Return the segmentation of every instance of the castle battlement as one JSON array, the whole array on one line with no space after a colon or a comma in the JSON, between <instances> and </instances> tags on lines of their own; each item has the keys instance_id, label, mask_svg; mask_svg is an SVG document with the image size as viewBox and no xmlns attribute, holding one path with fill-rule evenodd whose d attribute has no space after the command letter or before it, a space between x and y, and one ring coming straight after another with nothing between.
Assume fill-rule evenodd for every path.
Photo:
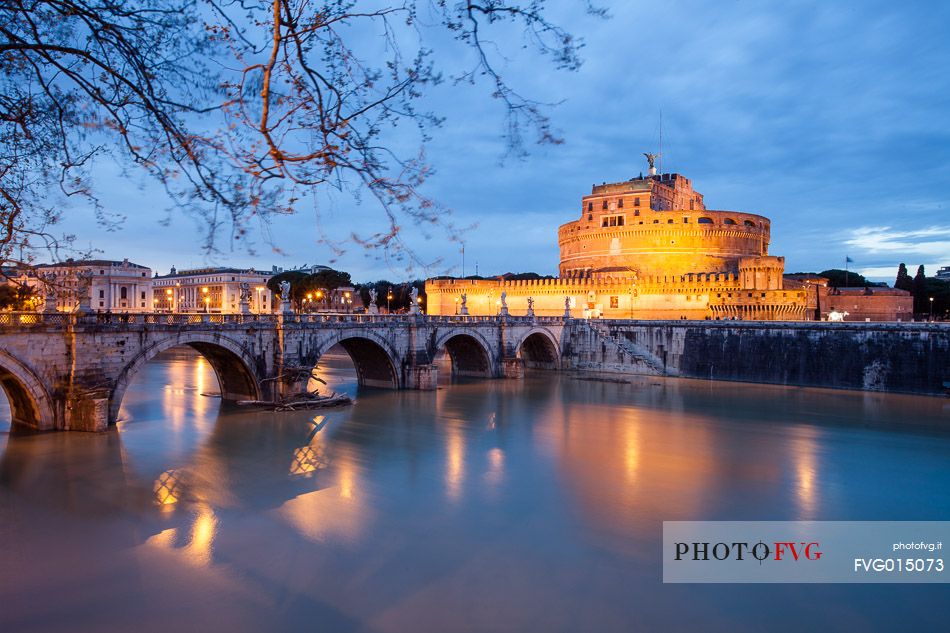
<instances>
[{"instance_id":1,"label":"castle battlement","mask_svg":"<svg viewBox=\"0 0 950 633\"><path fill-rule=\"evenodd\" d=\"M526 314L529 300L537 316L563 316L566 302L575 316L614 316L620 318L764 318L805 319L806 291L783 288L784 258L769 255L771 220L760 214L706 208L702 194L694 189L691 180L677 173L653 175L651 154L651 174L621 182L594 184L589 195L582 196L580 217L557 228L560 255L558 278L525 280L503 279L438 279L426 281L430 314L459 314L463 294L469 314L498 314L502 308L502 293L509 314Z\"/></svg>"}]
</instances>

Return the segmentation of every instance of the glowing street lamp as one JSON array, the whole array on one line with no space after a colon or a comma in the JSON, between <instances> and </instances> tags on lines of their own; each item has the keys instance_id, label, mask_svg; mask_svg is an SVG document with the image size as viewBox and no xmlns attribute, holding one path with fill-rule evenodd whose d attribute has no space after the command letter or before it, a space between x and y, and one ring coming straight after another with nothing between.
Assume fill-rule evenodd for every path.
<instances>
[{"instance_id":1,"label":"glowing street lamp","mask_svg":"<svg viewBox=\"0 0 950 633\"><path fill-rule=\"evenodd\" d=\"M930 307L930 321L932 322L934 319L934 307L933 309L934 303L934 297L929 297Z\"/></svg>"},{"instance_id":2,"label":"glowing street lamp","mask_svg":"<svg viewBox=\"0 0 950 633\"><path fill-rule=\"evenodd\" d=\"M259 314L263 312L262 299L262 292L264 289L263 285L256 288L257 294L257 305Z\"/></svg>"}]
</instances>

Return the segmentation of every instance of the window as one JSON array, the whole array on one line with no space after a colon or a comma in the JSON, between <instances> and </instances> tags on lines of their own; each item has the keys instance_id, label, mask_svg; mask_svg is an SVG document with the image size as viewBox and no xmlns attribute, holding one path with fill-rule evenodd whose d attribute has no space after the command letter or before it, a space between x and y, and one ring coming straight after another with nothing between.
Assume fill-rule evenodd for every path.
<instances>
[{"instance_id":1,"label":"window","mask_svg":"<svg viewBox=\"0 0 950 633\"><path fill-rule=\"evenodd\" d=\"M726 225L736 225L736 221L730 218L727 218L722 222Z\"/></svg>"},{"instance_id":2,"label":"window","mask_svg":"<svg viewBox=\"0 0 950 633\"><path fill-rule=\"evenodd\" d=\"M610 299L610 308L614 309L619 308L619 297L617 296L611 296Z\"/></svg>"},{"instance_id":3,"label":"window","mask_svg":"<svg viewBox=\"0 0 950 633\"><path fill-rule=\"evenodd\" d=\"M99 304L99 308L104 307L104 302L100 301Z\"/></svg>"},{"instance_id":4,"label":"window","mask_svg":"<svg viewBox=\"0 0 950 633\"><path fill-rule=\"evenodd\" d=\"M690 210L694 210L694 201L692 200L690 200L690 204L689 206Z\"/></svg>"},{"instance_id":5,"label":"window","mask_svg":"<svg viewBox=\"0 0 950 633\"><path fill-rule=\"evenodd\" d=\"M125 287L121 287L120 292L120 298L123 299L127 299L128 297L127 288Z\"/></svg>"},{"instance_id":6,"label":"window","mask_svg":"<svg viewBox=\"0 0 950 633\"><path fill-rule=\"evenodd\" d=\"M592 214L589 214L587 219L589 220L587 221L592 221L593 217Z\"/></svg>"},{"instance_id":7,"label":"window","mask_svg":"<svg viewBox=\"0 0 950 633\"><path fill-rule=\"evenodd\" d=\"M100 275L104 275L104 270L102 269L100 269Z\"/></svg>"},{"instance_id":8,"label":"window","mask_svg":"<svg viewBox=\"0 0 950 633\"><path fill-rule=\"evenodd\" d=\"M639 207L640 205L640 199L639 197L634 199L634 205L635 207Z\"/></svg>"},{"instance_id":9,"label":"window","mask_svg":"<svg viewBox=\"0 0 950 633\"><path fill-rule=\"evenodd\" d=\"M673 224L674 222L675 221L671 218L672 219L668 219L668 224Z\"/></svg>"},{"instance_id":10,"label":"window","mask_svg":"<svg viewBox=\"0 0 950 633\"><path fill-rule=\"evenodd\" d=\"M100 289L99 292L99 297L100 299L104 299L104 290Z\"/></svg>"},{"instance_id":11,"label":"window","mask_svg":"<svg viewBox=\"0 0 950 633\"><path fill-rule=\"evenodd\" d=\"M634 213L635 216L639 216L640 214L639 210L635 210Z\"/></svg>"},{"instance_id":12,"label":"window","mask_svg":"<svg viewBox=\"0 0 950 633\"><path fill-rule=\"evenodd\" d=\"M140 297L143 301L146 297L146 294L143 290L143 292L141 292L141 297Z\"/></svg>"},{"instance_id":13,"label":"window","mask_svg":"<svg viewBox=\"0 0 950 633\"><path fill-rule=\"evenodd\" d=\"M594 203L590 202L588 204L588 212L591 212L593 208L593 204Z\"/></svg>"},{"instance_id":14,"label":"window","mask_svg":"<svg viewBox=\"0 0 950 633\"><path fill-rule=\"evenodd\" d=\"M618 226L624 226L624 216L618 216Z\"/></svg>"},{"instance_id":15,"label":"window","mask_svg":"<svg viewBox=\"0 0 950 633\"><path fill-rule=\"evenodd\" d=\"M624 206L624 200L625 199L621 198L619 199L618 200L618 208L623 208Z\"/></svg>"},{"instance_id":16,"label":"window","mask_svg":"<svg viewBox=\"0 0 950 633\"><path fill-rule=\"evenodd\" d=\"M656 219L654 220L653 221L654 224L658 224L659 222L660 221Z\"/></svg>"},{"instance_id":17,"label":"window","mask_svg":"<svg viewBox=\"0 0 950 633\"><path fill-rule=\"evenodd\" d=\"M146 273L144 272L142 272L141 275L143 278L146 277Z\"/></svg>"},{"instance_id":18,"label":"window","mask_svg":"<svg viewBox=\"0 0 950 633\"><path fill-rule=\"evenodd\" d=\"M755 223L749 220L745 220L744 222L745 226L752 227L754 228L755 227Z\"/></svg>"},{"instance_id":19,"label":"window","mask_svg":"<svg viewBox=\"0 0 950 633\"><path fill-rule=\"evenodd\" d=\"M703 224L713 224L713 220L711 218L705 217L701 217L698 219L698 223Z\"/></svg>"},{"instance_id":20,"label":"window","mask_svg":"<svg viewBox=\"0 0 950 633\"><path fill-rule=\"evenodd\" d=\"M606 199L605 199L602 204L602 209L604 210L608 209L608 203Z\"/></svg>"},{"instance_id":21,"label":"window","mask_svg":"<svg viewBox=\"0 0 950 633\"><path fill-rule=\"evenodd\" d=\"M688 223L688 217L683 217L683 223Z\"/></svg>"}]
</instances>

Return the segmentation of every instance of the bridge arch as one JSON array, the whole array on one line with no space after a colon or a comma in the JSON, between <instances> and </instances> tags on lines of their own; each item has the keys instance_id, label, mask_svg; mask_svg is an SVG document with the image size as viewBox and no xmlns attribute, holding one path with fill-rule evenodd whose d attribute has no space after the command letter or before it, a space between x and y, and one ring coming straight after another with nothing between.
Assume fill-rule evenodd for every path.
<instances>
[{"instance_id":1,"label":"bridge arch","mask_svg":"<svg viewBox=\"0 0 950 633\"><path fill-rule=\"evenodd\" d=\"M51 430L57 425L51 398L39 378L24 364L7 352L0 350L0 384L9 402L13 426L24 426L38 430Z\"/></svg>"},{"instance_id":2,"label":"bridge arch","mask_svg":"<svg viewBox=\"0 0 950 633\"><path fill-rule=\"evenodd\" d=\"M113 424L117 421L119 411L125 391L138 371L149 361L161 352L180 346L189 346L202 355L213 368L219 384L222 401L250 400L262 398L261 388L255 369L256 363L243 345L213 332L189 332L155 342L144 349L129 362L120 372L110 397L109 424Z\"/></svg>"},{"instance_id":3,"label":"bridge arch","mask_svg":"<svg viewBox=\"0 0 950 633\"><path fill-rule=\"evenodd\" d=\"M438 355L444 349L451 359L452 363L452 374L458 376L483 377L490 378L496 376L495 365L491 351L492 347L482 334L474 330L466 329L462 330L456 329L448 332L437 339L433 351L433 356Z\"/></svg>"},{"instance_id":4,"label":"bridge arch","mask_svg":"<svg viewBox=\"0 0 950 633\"><path fill-rule=\"evenodd\" d=\"M522 359L526 368L559 369L561 356L560 346L558 340L548 329L536 327L525 333L517 347L517 357Z\"/></svg>"},{"instance_id":5,"label":"bridge arch","mask_svg":"<svg viewBox=\"0 0 950 633\"><path fill-rule=\"evenodd\" d=\"M399 389L401 385L398 369L400 365L398 356L389 342L381 336L369 330L350 331L346 330L333 334L320 342L305 357L305 363L315 367L322 356L335 345L340 345L348 354L356 370L359 386Z\"/></svg>"}]
</instances>

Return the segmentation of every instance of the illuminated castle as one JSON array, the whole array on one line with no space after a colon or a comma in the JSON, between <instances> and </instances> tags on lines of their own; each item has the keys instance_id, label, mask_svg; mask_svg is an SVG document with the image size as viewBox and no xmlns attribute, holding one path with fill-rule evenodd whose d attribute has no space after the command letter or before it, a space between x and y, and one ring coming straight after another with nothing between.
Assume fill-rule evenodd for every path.
<instances>
[{"instance_id":1,"label":"illuminated castle","mask_svg":"<svg viewBox=\"0 0 950 633\"><path fill-rule=\"evenodd\" d=\"M768 218L754 214L707 209L702 196L682 174L656 174L650 154L650 174L619 183L594 185L590 194L582 198L579 219L562 225L557 232L560 251L559 278L531 280L430 279L426 283L428 311L432 315L459 314L463 293L469 315L496 315L501 307L501 292L505 292L509 314L526 315L530 297L537 316L563 316L566 297L576 317L663 319L705 319L728 318L779 320L802 320L813 317L814 305L809 310L809 286L798 281L783 285L784 258L769 255L770 224Z\"/></svg>"}]
</instances>

